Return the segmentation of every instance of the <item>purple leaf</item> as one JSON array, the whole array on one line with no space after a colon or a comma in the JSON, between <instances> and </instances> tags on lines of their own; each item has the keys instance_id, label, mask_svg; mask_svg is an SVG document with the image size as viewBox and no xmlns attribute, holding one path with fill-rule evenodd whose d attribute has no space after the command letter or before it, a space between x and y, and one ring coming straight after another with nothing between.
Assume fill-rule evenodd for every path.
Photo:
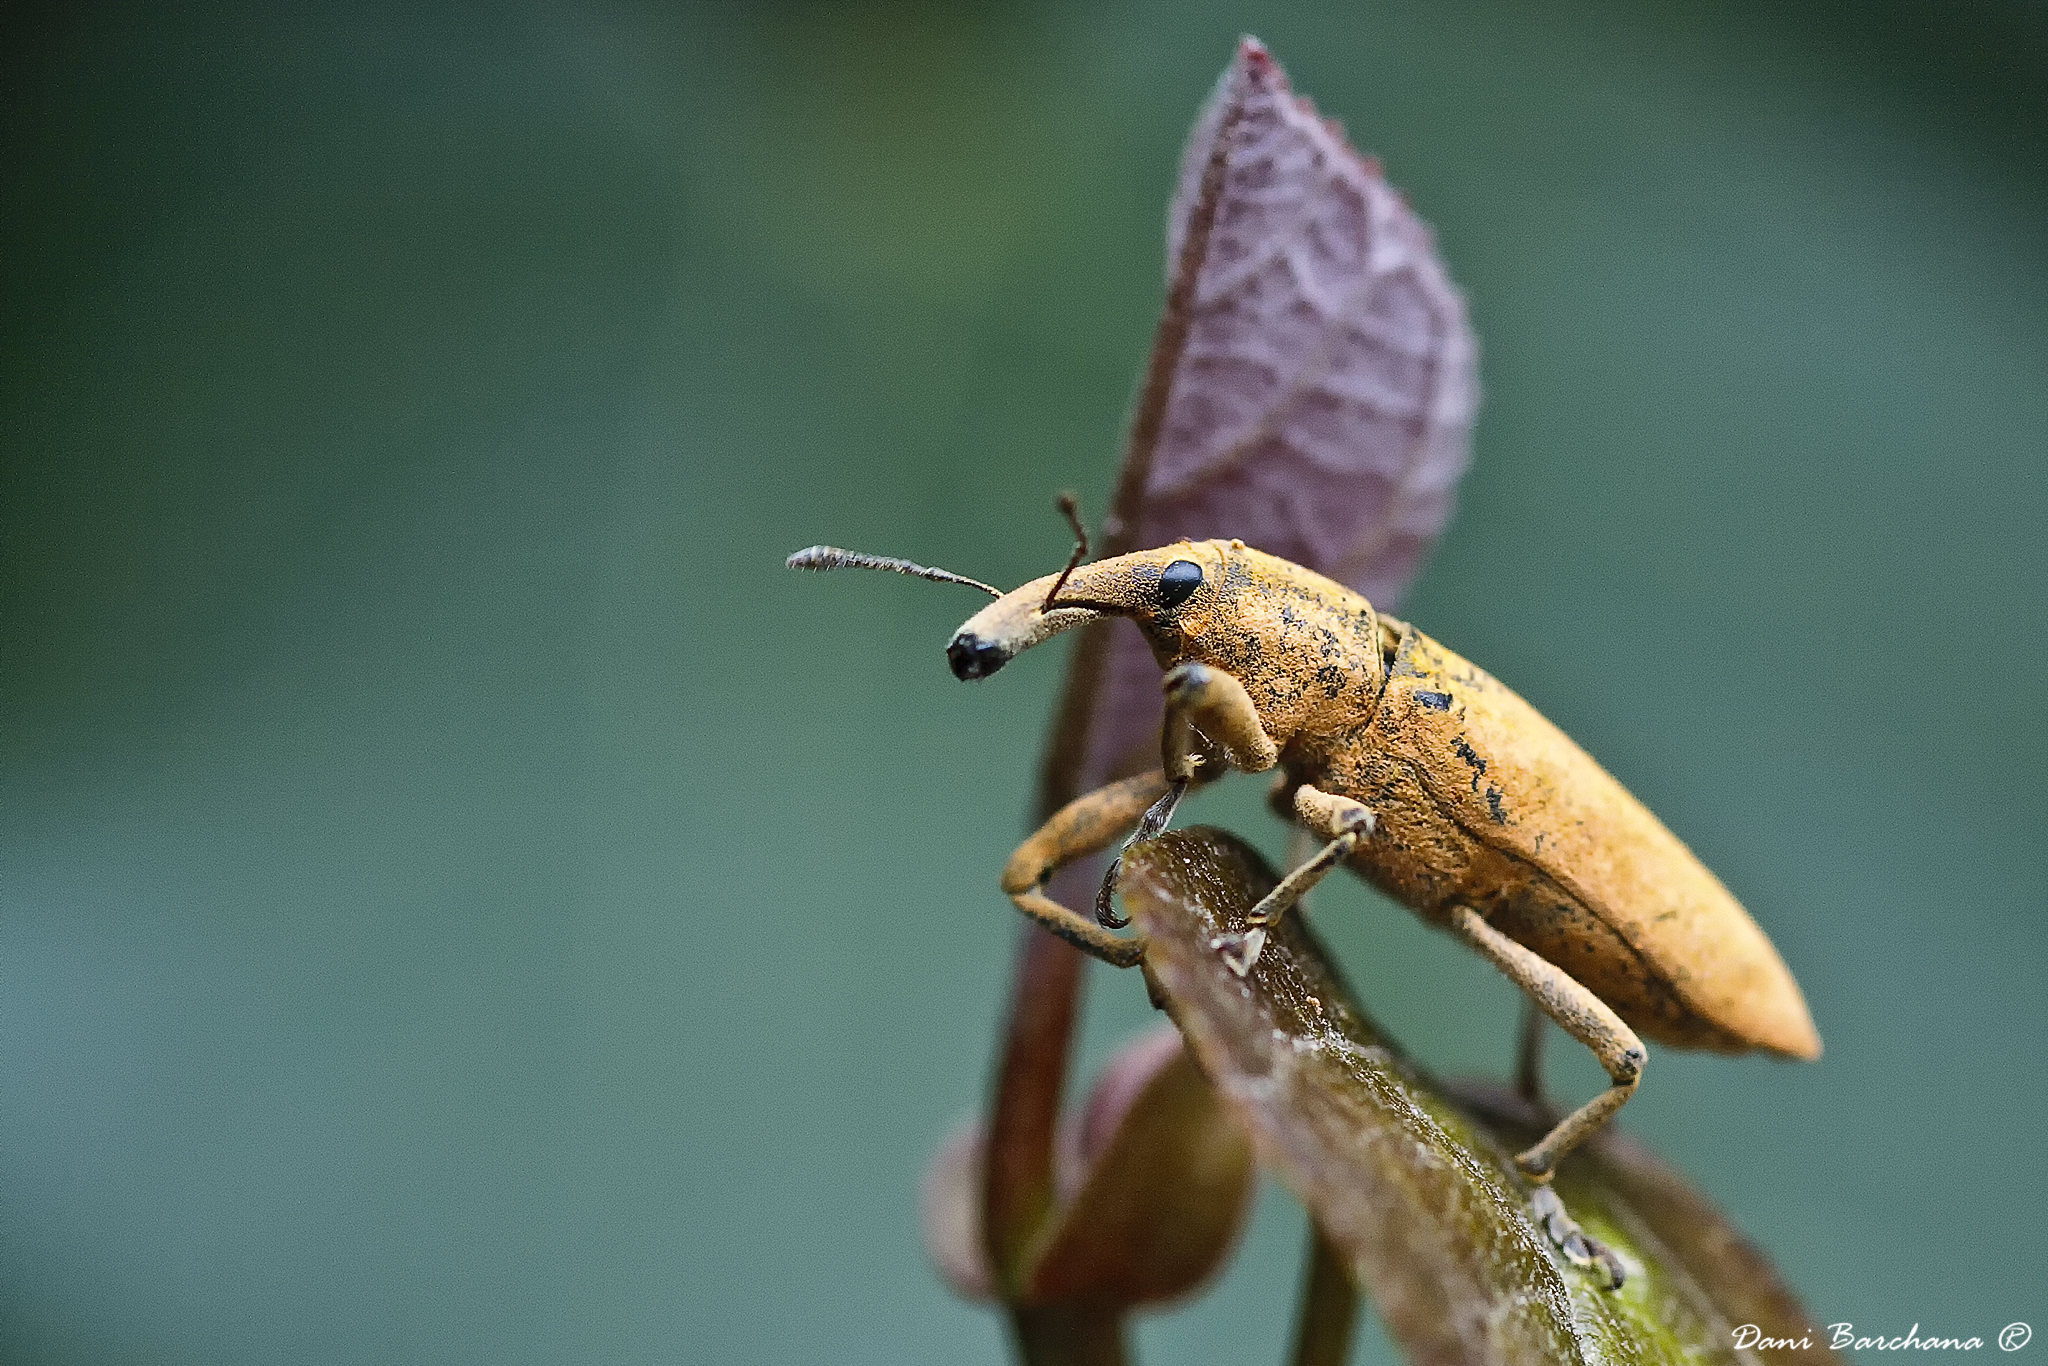
<instances>
[{"instance_id":1,"label":"purple leaf","mask_svg":"<svg viewBox=\"0 0 2048 1366\"><path fill-rule=\"evenodd\" d=\"M1190 538L1233 537L1341 580L1384 608L1395 604L1450 516L1456 484L1467 463L1477 398L1476 349L1463 302L1436 254L1431 232L1380 172L1301 96L1263 46L1247 37L1201 115L1184 155L1168 231L1170 289L1107 530L1109 553ZM1048 791L1067 764L1072 796L1141 763L1133 754L1156 738L1160 714L1157 668L1136 631L1107 624L1077 655L1061 730L1048 763Z\"/></svg>"},{"instance_id":2,"label":"purple leaf","mask_svg":"<svg viewBox=\"0 0 2048 1366\"><path fill-rule=\"evenodd\" d=\"M1169 226L1169 260L1180 262L1206 168L1227 131L1226 173L1203 257L1196 271L1189 330L1137 514L1138 544L1160 544L1179 537L1234 536L1352 585L1379 605L1392 606L1450 515L1453 490L1467 463L1476 395L1476 343L1429 230L1371 162L1350 148L1341 129L1292 92L1281 68L1256 40L1246 39L1197 124L1184 157Z\"/></svg>"}]
</instances>

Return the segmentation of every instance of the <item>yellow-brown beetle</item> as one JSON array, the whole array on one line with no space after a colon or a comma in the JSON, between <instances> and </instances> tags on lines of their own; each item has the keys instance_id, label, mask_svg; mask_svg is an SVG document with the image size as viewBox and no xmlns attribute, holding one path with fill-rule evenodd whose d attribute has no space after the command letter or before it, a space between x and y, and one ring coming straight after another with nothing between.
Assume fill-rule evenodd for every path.
<instances>
[{"instance_id":1,"label":"yellow-brown beetle","mask_svg":"<svg viewBox=\"0 0 2048 1366\"><path fill-rule=\"evenodd\" d=\"M1134 620L1166 673L1162 768L1082 795L1056 814L1011 857L1001 884L1018 907L1054 933L1112 964L1131 966L1143 957L1143 940L1116 936L1106 894L1093 921L1051 900L1042 886L1056 868L1109 846L1136 826L1139 839L1164 827L1180 795L1202 769L1282 770L1274 805L1327 844L1253 910L1250 933L1217 946L1240 975L1255 965L1269 926L1339 862L1480 952L1598 1058L1612 1083L1515 1160L1543 1188L1562 1156L1615 1113L1636 1089L1647 1056L1637 1034L1680 1047L1814 1060L1822 1047L1798 986L1766 936L1725 888L1662 823L1568 737L1492 676L1333 580L1235 541L1210 540L1126 554L1030 582L998 599L964 623L946 650L953 672L963 680L987 677L1027 648L1104 615ZM805 568L858 563L955 580L943 572L817 548L791 558ZM1536 1204L1562 1246L1580 1237L1544 1187Z\"/></svg>"}]
</instances>

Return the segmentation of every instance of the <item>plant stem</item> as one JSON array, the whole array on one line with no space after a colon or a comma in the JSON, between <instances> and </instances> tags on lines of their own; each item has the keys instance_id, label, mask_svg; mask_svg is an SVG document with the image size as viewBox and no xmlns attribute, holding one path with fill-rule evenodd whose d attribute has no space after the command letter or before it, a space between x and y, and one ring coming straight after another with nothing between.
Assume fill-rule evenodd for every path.
<instances>
[{"instance_id":1,"label":"plant stem","mask_svg":"<svg viewBox=\"0 0 2048 1366\"><path fill-rule=\"evenodd\" d=\"M1113 1309L1074 1303L1014 1309L1011 1320L1019 1357L1027 1366L1124 1366L1128 1359L1120 1315Z\"/></svg>"},{"instance_id":2,"label":"plant stem","mask_svg":"<svg viewBox=\"0 0 2048 1366\"><path fill-rule=\"evenodd\" d=\"M988 1263L1006 1301L1022 1291L1022 1254L1050 1211L1054 1195L1054 1141L1078 1006L1083 960L1081 953L1029 923L1023 929L1011 999L991 1085L983 1193L983 1227Z\"/></svg>"},{"instance_id":3,"label":"plant stem","mask_svg":"<svg viewBox=\"0 0 2048 1366\"><path fill-rule=\"evenodd\" d=\"M1358 1305L1358 1292L1340 1251L1330 1242L1320 1225L1311 1217L1309 1244L1302 1295L1298 1309L1291 1366L1343 1366L1349 1356Z\"/></svg>"}]
</instances>

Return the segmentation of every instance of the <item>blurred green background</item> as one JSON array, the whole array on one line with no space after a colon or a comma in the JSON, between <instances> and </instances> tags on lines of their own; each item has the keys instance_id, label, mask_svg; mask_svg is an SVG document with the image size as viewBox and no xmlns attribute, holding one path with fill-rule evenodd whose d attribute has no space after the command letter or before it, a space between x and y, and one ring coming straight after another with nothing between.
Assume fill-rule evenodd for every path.
<instances>
[{"instance_id":1,"label":"blurred green background","mask_svg":"<svg viewBox=\"0 0 2048 1366\"><path fill-rule=\"evenodd\" d=\"M1523 691L1641 794L1745 899L1803 980L1829 1052L1816 1067L1659 1052L1625 1122L1722 1200L1830 1323L1979 1334L2046 1318L2048 659L2048 14L2037 4L931 4L154 6L11 15L5 46L0 548L0 1357L29 1363L1000 1361L996 1321L947 1297L921 1260L914 1208L924 1159L978 1100L1017 932L994 876L1016 837L1060 660L1050 651L971 689L947 676L940 650L974 595L896 579L789 575L783 554L822 539L1019 583L1065 555L1049 494L1072 485L1099 511L1161 290L1161 216L1182 134L1241 31L1256 32L1433 222L1481 334L1486 397L1461 512L1406 607L1418 623ZM1504 1071L1516 998L1482 963L1346 881L1317 911L1374 1011L1439 1071ZM1273 1191L1216 1293L1139 1331L1149 1361L1277 1361L1294 1292L1301 1216ZM1152 1022L1139 982L1092 978L1089 1059ZM1195 813L1282 843L1247 778ZM1556 1083L1589 1095L1598 1073L1556 1048Z\"/></svg>"}]
</instances>

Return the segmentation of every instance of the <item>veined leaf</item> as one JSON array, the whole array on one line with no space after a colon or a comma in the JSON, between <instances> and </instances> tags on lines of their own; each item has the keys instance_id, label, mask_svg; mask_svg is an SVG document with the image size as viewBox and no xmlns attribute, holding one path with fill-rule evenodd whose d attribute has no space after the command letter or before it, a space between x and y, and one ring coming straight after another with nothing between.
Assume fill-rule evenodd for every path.
<instances>
[{"instance_id":1,"label":"veined leaf","mask_svg":"<svg viewBox=\"0 0 2048 1366\"><path fill-rule=\"evenodd\" d=\"M1165 835L1126 851L1122 885L1126 910L1149 943L1144 969L1202 1068L1251 1136L1259 1158L1299 1195L1411 1360L1418 1363L1688 1363L1834 1359L1823 1347L1796 1354L1756 1354L1735 1347L1734 1328L1753 1321L1770 1337L1799 1337L1810 1324L1793 1296L1702 1196L1626 1142L1595 1140L1564 1162L1555 1185L1574 1217L1621 1256L1629 1274L1620 1290L1608 1290L1603 1272L1569 1266L1528 1216L1529 1186L1511 1164L1519 1118L1497 1098L1482 1111L1463 1107L1403 1057L1359 1008L1299 914L1281 922L1248 977L1235 976L1212 945L1242 927L1244 916L1275 880L1256 854L1227 833L1199 828Z\"/></svg>"}]
</instances>

